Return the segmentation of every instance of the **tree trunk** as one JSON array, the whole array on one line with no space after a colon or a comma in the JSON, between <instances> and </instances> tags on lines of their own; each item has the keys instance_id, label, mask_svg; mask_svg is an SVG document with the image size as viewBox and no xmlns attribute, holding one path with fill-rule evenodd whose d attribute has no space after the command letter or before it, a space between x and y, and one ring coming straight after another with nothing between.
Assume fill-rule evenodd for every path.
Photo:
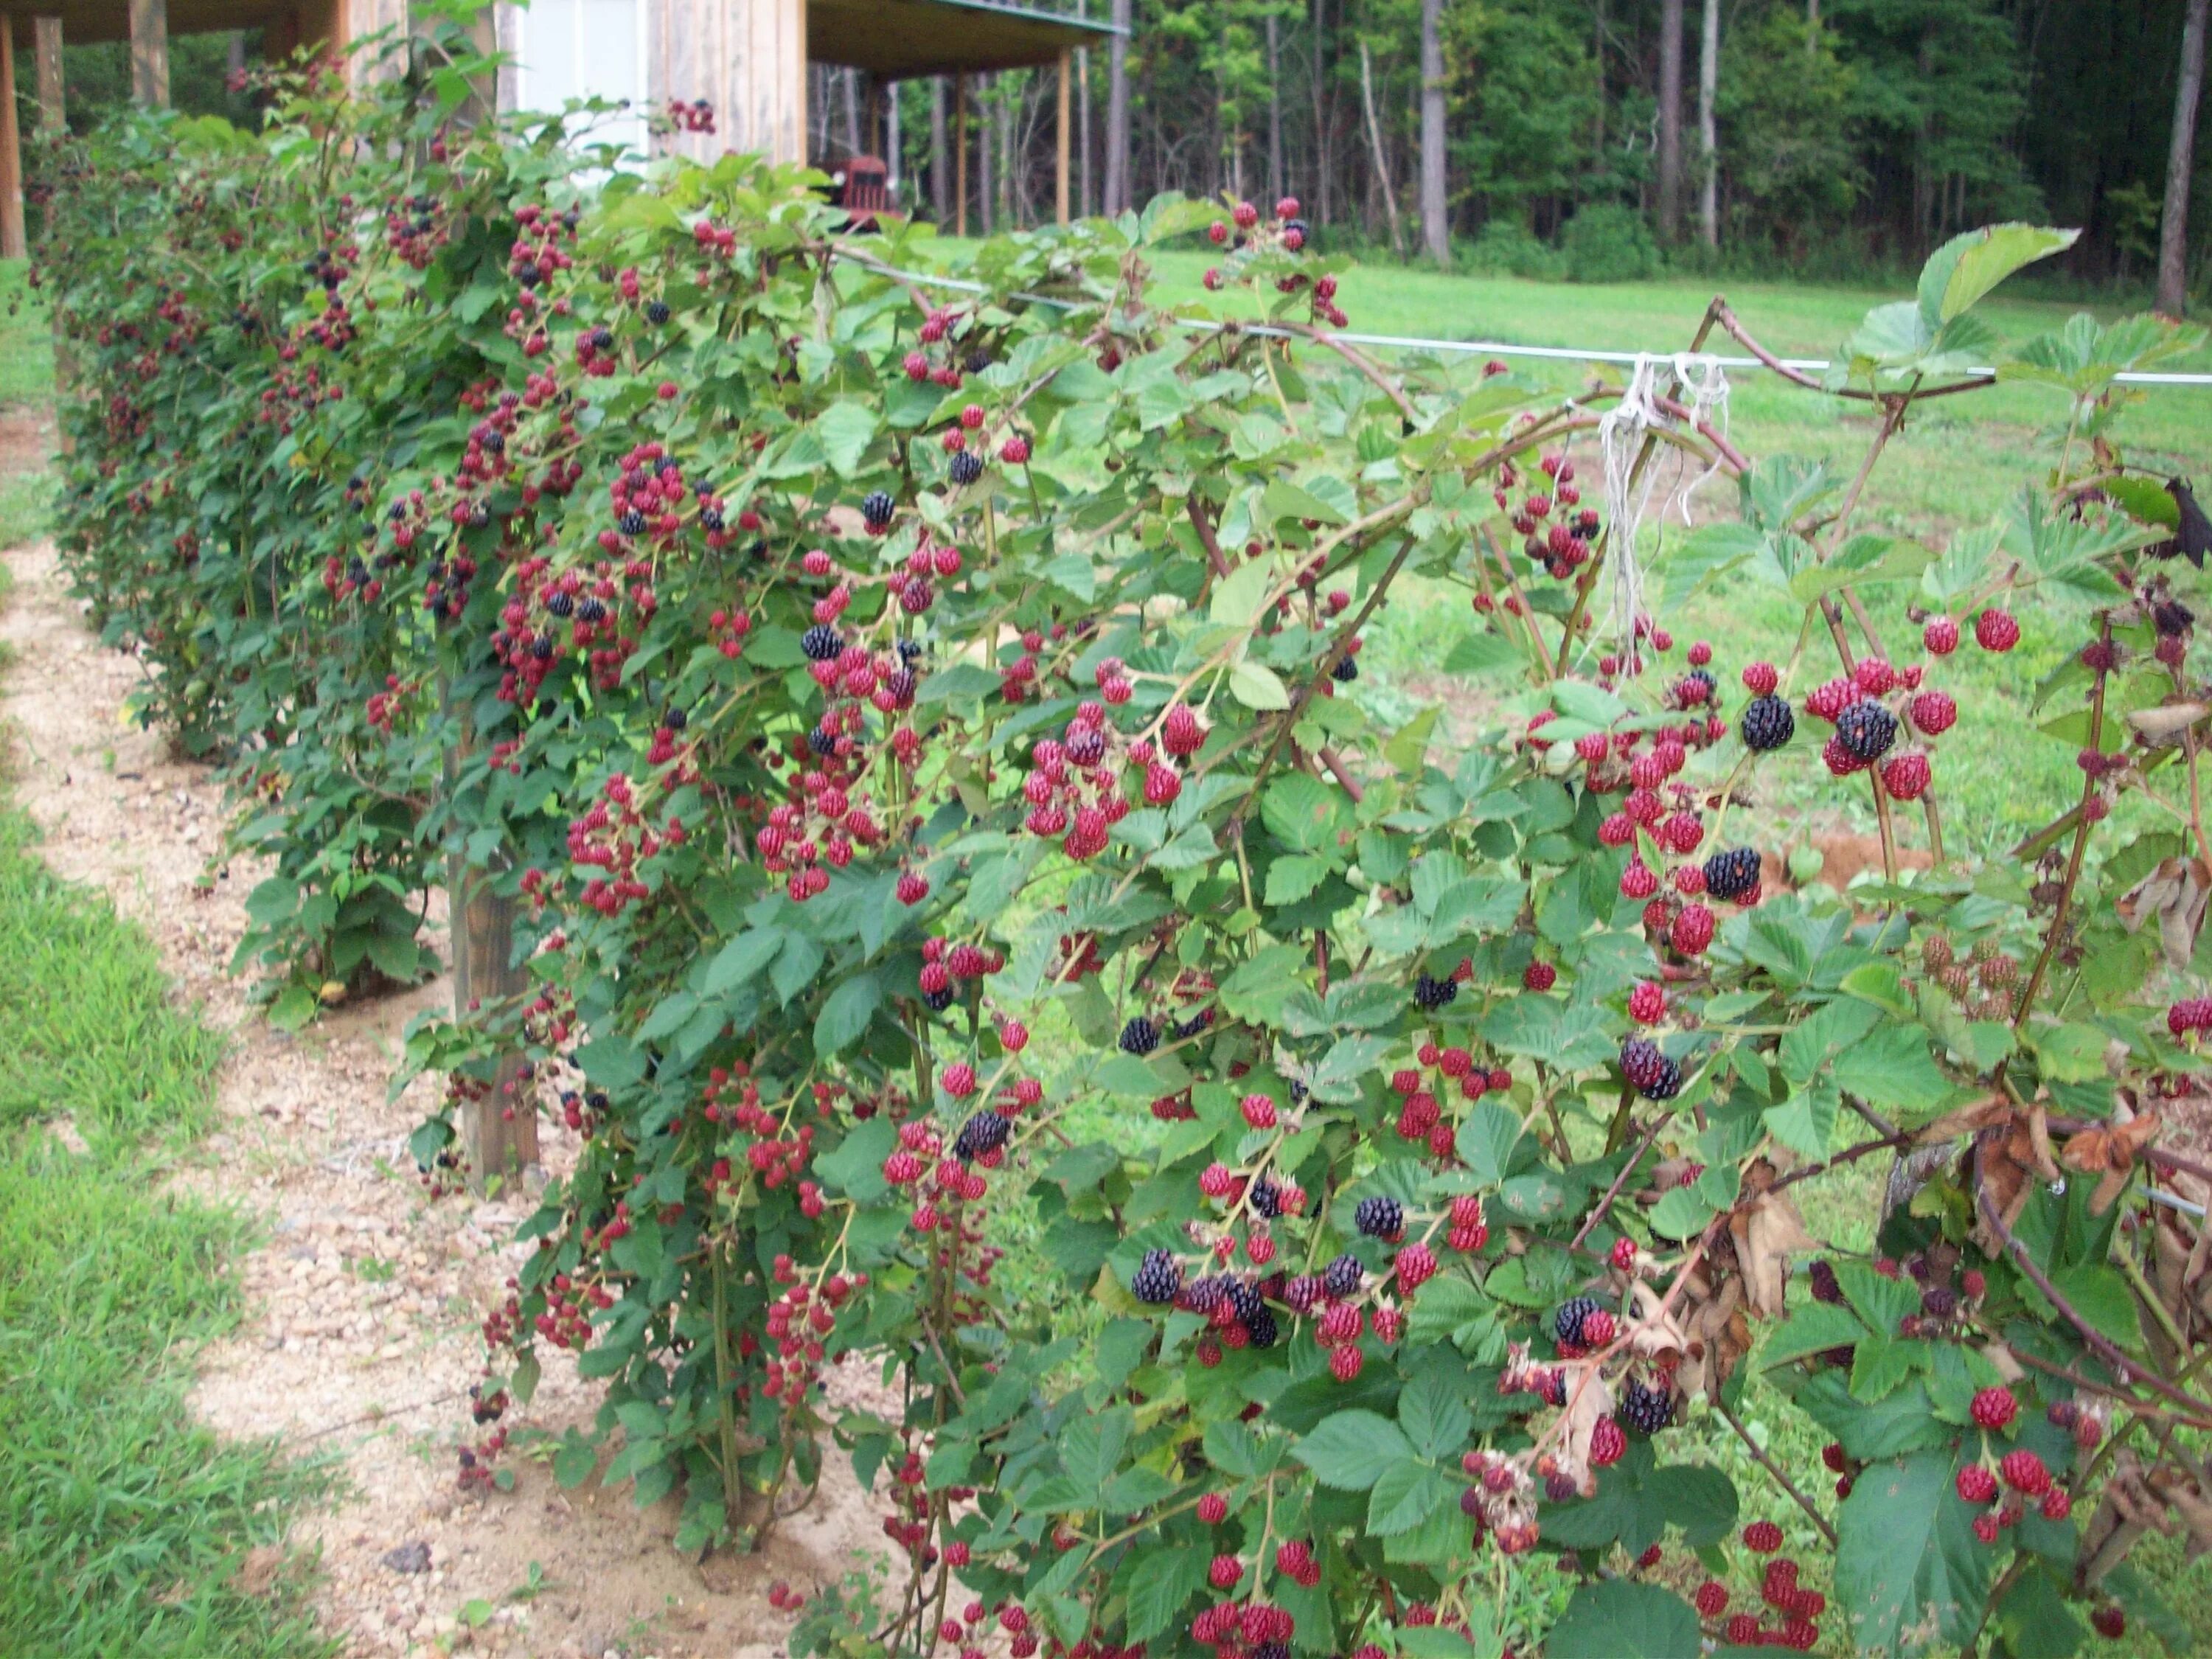
<instances>
[{"instance_id":1,"label":"tree trunk","mask_svg":"<svg viewBox=\"0 0 2212 1659\"><path fill-rule=\"evenodd\" d=\"M1093 190L1091 103L1088 48L1079 48L1076 52L1078 111L1077 142L1079 152L1079 216L1088 218L1095 212ZM1088 0L1079 0L1078 17L1087 17Z\"/></svg>"},{"instance_id":2,"label":"tree trunk","mask_svg":"<svg viewBox=\"0 0 2212 1659\"><path fill-rule=\"evenodd\" d=\"M1272 11L1266 18L1266 38L1269 80L1268 189L1271 203L1281 200L1286 192L1284 167L1279 19Z\"/></svg>"},{"instance_id":3,"label":"tree trunk","mask_svg":"<svg viewBox=\"0 0 2212 1659\"><path fill-rule=\"evenodd\" d=\"M1594 9L1593 57L1595 76L1595 108L1594 155L1597 167L1603 169L1606 143L1607 104L1606 94L1606 43L1607 30L1607 9L1606 0L1595 0Z\"/></svg>"},{"instance_id":4,"label":"tree trunk","mask_svg":"<svg viewBox=\"0 0 2212 1659\"><path fill-rule=\"evenodd\" d=\"M951 174L950 167L945 81L941 76L932 80L931 129L931 182L933 209L940 229L951 222L952 216Z\"/></svg>"},{"instance_id":5,"label":"tree trunk","mask_svg":"<svg viewBox=\"0 0 2212 1659\"><path fill-rule=\"evenodd\" d=\"M1662 0L1659 62L1657 167L1657 208L1661 240L1670 245L1680 240L1682 222L1683 192L1681 94L1684 0Z\"/></svg>"},{"instance_id":6,"label":"tree trunk","mask_svg":"<svg viewBox=\"0 0 2212 1659\"><path fill-rule=\"evenodd\" d=\"M2185 13L2178 72L2178 85L2167 166L2161 228L2156 308L2176 319L2183 315L2186 300L2187 224L2197 118L2203 77L2208 0L2191 0Z\"/></svg>"},{"instance_id":7,"label":"tree trunk","mask_svg":"<svg viewBox=\"0 0 2212 1659\"><path fill-rule=\"evenodd\" d=\"M1131 24L1132 0L1112 0L1111 21L1118 31L1109 45L1109 94L1104 172L1104 210L1109 215L1116 215L1131 208L1129 94L1127 63L1127 33Z\"/></svg>"},{"instance_id":8,"label":"tree trunk","mask_svg":"<svg viewBox=\"0 0 2212 1659\"><path fill-rule=\"evenodd\" d=\"M1422 0L1419 61L1421 82L1419 99L1420 160L1420 206L1424 239L1428 254L1441 269L1450 265L1447 190L1446 110L1444 74L1440 33L1443 0Z\"/></svg>"},{"instance_id":9,"label":"tree trunk","mask_svg":"<svg viewBox=\"0 0 2212 1659\"><path fill-rule=\"evenodd\" d=\"M1318 223L1325 227L1331 222L1333 202L1332 178L1333 152L1330 118L1323 76L1323 53L1326 33L1326 0L1313 0L1311 20L1312 39L1310 57L1310 77L1311 114L1316 150L1316 199L1314 204Z\"/></svg>"},{"instance_id":10,"label":"tree trunk","mask_svg":"<svg viewBox=\"0 0 2212 1659\"><path fill-rule=\"evenodd\" d=\"M979 227L981 234L988 239L994 232L994 124L995 118L988 100L981 112L979 140L977 143ZM979 97L992 88L993 76L978 76Z\"/></svg>"},{"instance_id":11,"label":"tree trunk","mask_svg":"<svg viewBox=\"0 0 2212 1659\"><path fill-rule=\"evenodd\" d=\"M842 73L842 79L844 94L844 120L845 146L848 156L862 154L860 105L860 70L848 67Z\"/></svg>"},{"instance_id":12,"label":"tree trunk","mask_svg":"<svg viewBox=\"0 0 2212 1659\"><path fill-rule=\"evenodd\" d=\"M1362 95L1378 191L1386 210L1389 238L1394 257L1401 260L1406 256L1398 208L1389 173L1387 151L1376 113L1372 86L1371 51L1364 38L1360 42ZM1680 0L1670 0L1678 6Z\"/></svg>"},{"instance_id":13,"label":"tree trunk","mask_svg":"<svg viewBox=\"0 0 2212 1659\"><path fill-rule=\"evenodd\" d=\"M1718 247L1716 101L1720 38L1720 0L1704 0L1698 88L1698 110L1701 165L1699 225L1702 240L1710 249Z\"/></svg>"}]
</instances>

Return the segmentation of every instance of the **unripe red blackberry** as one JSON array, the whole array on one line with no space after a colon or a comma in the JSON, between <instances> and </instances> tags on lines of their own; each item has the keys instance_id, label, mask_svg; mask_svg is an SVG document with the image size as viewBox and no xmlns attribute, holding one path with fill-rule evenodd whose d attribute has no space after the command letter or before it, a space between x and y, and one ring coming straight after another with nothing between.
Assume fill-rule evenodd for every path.
<instances>
[{"instance_id":1,"label":"unripe red blackberry","mask_svg":"<svg viewBox=\"0 0 2212 1659\"><path fill-rule=\"evenodd\" d=\"M2106 1603L2098 1607L2090 1613L2090 1622L2100 1635L2109 1640L2117 1640L2124 1635L2127 1626L2124 1611L2116 1603Z\"/></svg>"},{"instance_id":2,"label":"unripe red blackberry","mask_svg":"<svg viewBox=\"0 0 2212 1659\"><path fill-rule=\"evenodd\" d=\"M1746 1547L1756 1554L1767 1555L1779 1550L1784 1541L1784 1536L1778 1526L1771 1521L1762 1520L1750 1523L1743 1529L1742 1539Z\"/></svg>"},{"instance_id":3,"label":"unripe red blackberry","mask_svg":"<svg viewBox=\"0 0 2212 1659\"><path fill-rule=\"evenodd\" d=\"M2070 1496L2063 1487L2055 1486L2044 1494L2039 1510L2045 1519L2055 1522L2063 1522L2070 1516L2071 1504Z\"/></svg>"},{"instance_id":4,"label":"unripe red blackberry","mask_svg":"<svg viewBox=\"0 0 2212 1659\"><path fill-rule=\"evenodd\" d=\"M1958 1472L1954 1482L1959 1497L1968 1504L1980 1506L1988 1504L1996 1498L1999 1488L1996 1475L1985 1466L1975 1463L1963 1466Z\"/></svg>"},{"instance_id":5,"label":"unripe red blackberry","mask_svg":"<svg viewBox=\"0 0 2212 1659\"><path fill-rule=\"evenodd\" d=\"M1638 1248L1634 1240L1626 1236L1615 1240L1609 1254L1610 1263L1616 1270L1625 1273L1632 1271L1637 1261Z\"/></svg>"},{"instance_id":6,"label":"unripe red blackberry","mask_svg":"<svg viewBox=\"0 0 2212 1659\"><path fill-rule=\"evenodd\" d=\"M1617 1323L1613 1315L1607 1310L1599 1308L1584 1318L1580 1341L1586 1349L1595 1351L1605 1347L1613 1341L1617 1333Z\"/></svg>"},{"instance_id":7,"label":"unripe red blackberry","mask_svg":"<svg viewBox=\"0 0 2212 1659\"><path fill-rule=\"evenodd\" d=\"M1911 701L1910 710L1913 726L1926 736L1937 736L1954 726L1957 719L1957 708L1954 698L1941 690L1929 690L1919 693Z\"/></svg>"},{"instance_id":8,"label":"unripe red blackberry","mask_svg":"<svg viewBox=\"0 0 2212 1659\"><path fill-rule=\"evenodd\" d=\"M1970 1404L1970 1417L1976 1425L1986 1431L2002 1431L2009 1425L2017 1415L2017 1401L2008 1388L1999 1385L1983 1389L1974 1395Z\"/></svg>"},{"instance_id":9,"label":"unripe red blackberry","mask_svg":"<svg viewBox=\"0 0 2212 1659\"><path fill-rule=\"evenodd\" d=\"M1659 889L1659 877L1649 867L1638 860L1632 861L1625 867L1619 884L1620 890L1624 897L1635 901L1649 900Z\"/></svg>"},{"instance_id":10,"label":"unripe red blackberry","mask_svg":"<svg viewBox=\"0 0 2212 1659\"><path fill-rule=\"evenodd\" d=\"M1745 687L1757 697L1770 696L1775 691L1780 678L1773 664L1760 660L1747 665L1741 672L1741 678Z\"/></svg>"},{"instance_id":11,"label":"unripe red blackberry","mask_svg":"<svg viewBox=\"0 0 2212 1659\"><path fill-rule=\"evenodd\" d=\"M1209 1582L1215 1589L1225 1591L1233 1588L1242 1578L1243 1571L1241 1560L1236 1555L1222 1554L1213 1558L1210 1565L1208 1574Z\"/></svg>"},{"instance_id":12,"label":"unripe red blackberry","mask_svg":"<svg viewBox=\"0 0 2212 1659\"><path fill-rule=\"evenodd\" d=\"M1708 947L1714 935L1715 923L1712 912L1702 903L1686 904L1675 917L1669 929L1669 942L1676 951L1685 956L1697 956Z\"/></svg>"},{"instance_id":13,"label":"unripe red blackberry","mask_svg":"<svg viewBox=\"0 0 2212 1659\"><path fill-rule=\"evenodd\" d=\"M1330 1350L1329 1363L1332 1376L1339 1383L1348 1383L1357 1379L1364 1366L1364 1351L1355 1344L1343 1344Z\"/></svg>"},{"instance_id":14,"label":"unripe red blackberry","mask_svg":"<svg viewBox=\"0 0 2212 1659\"><path fill-rule=\"evenodd\" d=\"M1522 983L1528 990L1539 993L1547 992L1553 988L1557 978L1556 969L1550 963L1539 959L1529 963L1523 970Z\"/></svg>"},{"instance_id":15,"label":"unripe red blackberry","mask_svg":"<svg viewBox=\"0 0 2212 1659\"><path fill-rule=\"evenodd\" d=\"M1753 1647L1762 1644L1762 1634L1757 1617L1750 1613L1740 1613L1729 1616L1724 1627L1725 1639L1732 1645L1741 1647Z\"/></svg>"},{"instance_id":16,"label":"unripe red blackberry","mask_svg":"<svg viewBox=\"0 0 2212 1659\"><path fill-rule=\"evenodd\" d=\"M1893 798L1901 801L1918 799L1925 792L1932 781L1932 767L1926 754L1917 750L1891 757L1882 763L1879 769L1883 788Z\"/></svg>"},{"instance_id":17,"label":"unripe red blackberry","mask_svg":"<svg viewBox=\"0 0 2212 1659\"><path fill-rule=\"evenodd\" d=\"M1664 989L1656 982L1644 981L1638 984L1632 992L1627 1009L1632 1018L1641 1024L1656 1024L1665 1016L1667 1002Z\"/></svg>"},{"instance_id":18,"label":"unripe red blackberry","mask_svg":"<svg viewBox=\"0 0 2212 1659\"><path fill-rule=\"evenodd\" d=\"M1018 465L1026 463L1030 458L1030 447L1026 438L1018 434L1008 436L1001 445L1000 453L1001 459L1010 465Z\"/></svg>"},{"instance_id":19,"label":"unripe red blackberry","mask_svg":"<svg viewBox=\"0 0 2212 1659\"><path fill-rule=\"evenodd\" d=\"M2005 1455L2000 1462L1999 1474L2005 1484L2028 1497L2039 1497L2051 1489L2051 1477L2046 1466L2035 1452L2027 1448L2017 1448Z\"/></svg>"},{"instance_id":20,"label":"unripe red blackberry","mask_svg":"<svg viewBox=\"0 0 2212 1659\"><path fill-rule=\"evenodd\" d=\"M1864 769L1867 763L1850 750L1839 736L1831 736L1822 749L1822 762L1832 775L1838 777L1848 776Z\"/></svg>"},{"instance_id":21,"label":"unripe red blackberry","mask_svg":"<svg viewBox=\"0 0 2212 1659\"><path fill-rule=\"evenodd\" d=\"M1960 630L1955 620L1947 616L1939 616L1929 620L1923 628L1923 647L1930 655L1939 657L1948 655L1955 650L1960 641Z\"/></svg>"},{"instance_id":22,"label":"unripe red blackberry","mask_svg":"<svg viewBox=\"0 0 2212 1659\"><path fill-rule=\"evenodd\" d=\"M1437 1272L1437 1259L1426 1244L1416 1243L1406 1247L1398 1253L1395 1261L1395 1273L1401 1290L1409 1295Z\"/></svg>"},{"instance_id":23,"label":"unripe red blackberry","mask_svg":"<svg viewBox=\"0 0 2212 1659\"><path fill-rule=\"evenodd\" d=\"M2001 653L2010 651L2020 639L2020 629L2017 621L2009 611L1992 608L1983 611L1975 620L1975 635L1978 644L1990 653Z\"/></svg>"},{"instance_id":24,"label":"unripe red blackberry","mask_svg":"<svg viewBox=\"0 0 2212 1659\"><path fill-rule=\"evenodd\" d=\"M1218 1492L1208 1492L1200 1498L1197 1507L1197 1515L1200 1521L1207 1525L1218 1524L1227 1517L1228 1506L1225 1498Z\"/></svg>"},{"instance_id":25,"label":"unripe red blackberry","mask_svg":"<svg viewBox=\"0 0 2212 1659\"><path fill-rule=\"evenodd\" d=\"M1626 1437L1619 1423L1611 1417L1601 1419L1594 1425L1589 1443L1589 1462L1593 1468L1607 1467L1618 1462L1626 1454Z\"/></svg>"}]
</instances>

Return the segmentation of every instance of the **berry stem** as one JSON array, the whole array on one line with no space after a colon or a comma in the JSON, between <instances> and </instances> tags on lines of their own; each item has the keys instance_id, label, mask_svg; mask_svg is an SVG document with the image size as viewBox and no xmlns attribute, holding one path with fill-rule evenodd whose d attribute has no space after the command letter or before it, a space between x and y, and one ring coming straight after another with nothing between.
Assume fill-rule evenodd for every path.
<instances>
[{"instance_id":1,"label":"berry stem","mask_svg":"<svg viewBox=\"0 0 2212 1659\"><path fill-rule=\"evenodd\" d=\"M2061 889L2039 954L2017 1003L2013 1024L2015 1030L2023 1025L2035 1001L2068 921L2071 902L2080 875L2093 820L2087 809L2098 787L2098 777L2085 769L2073 843ZM2109 671L2100 666L2096 672L2092 694L2091 717L2087 748L2090 754L2100 754ZM2109 660L2112 635L2109 612L2100 618L2100 641L2106 653L2100 660Z\"/></svg>"},{"instance_id":2,"label":"berry stem","mask_svg":"<svg viewBox=\"0 0 2212 1659\"><path fill-rule=\"evenodd\" d=\"M1753 1458L1802 1509L1832 1549L1838 1543L1838 1534L1809 1499L1758 1444L1739 1418L1717 1395L1711 1401L1713 1409L1729 1425Z\"/></svg>"}]
</instances>

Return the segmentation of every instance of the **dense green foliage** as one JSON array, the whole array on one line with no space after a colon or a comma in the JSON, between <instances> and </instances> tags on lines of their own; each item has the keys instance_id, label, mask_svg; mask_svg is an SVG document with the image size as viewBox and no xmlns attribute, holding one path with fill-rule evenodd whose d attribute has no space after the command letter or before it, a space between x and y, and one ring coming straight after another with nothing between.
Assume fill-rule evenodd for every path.
<instances>
[{"instance_id":1,"label":"dense green foliage","mask_svg":"<svg viewBox=\"0 0 2212 1659\"><path fill-rule=\"evenodd\" d=\"M439 1185L454 1170L453 1113L539 1110L572 1133L510 1304L493 1314L480 1421L527 1402L552 1347L606 1386L599 1421L557 1450L555 1474L681 1495L684 1548L755 1542L837 1448L881 1483L910 1572L891 1602L820 1603L794 1639L848 1652L975 1647L994 1618L1014 1653L1346 1653L1692 1656L1704 1638L2071 1652L2081 1606L2172 1627L2109 1522L2119 1503L2205 1506L2169 1422L2212 1424L2191 1382L2196 1304L2148 1286L2191 1243L2145 1196L2190 1169L2150 1143L2197 1096L2196 926L2202 917L2192 568L2171 562L2178 500L2125 461L2122 372L2197 344L2172 324L2087 319L2006 352L1975 305L2068 236L2014 223L1954 239L1842 345L1835 384L1875 417L1864 469L1741 455L1668 400L1615 441L1673 449L1735 480L1739 509L1674 554L1669 581L1753 580L1802 615L1787 665L1724 660L1617 597L1635 539L1606 520L1601 426L1623 387L1559 395L1475 363L1382 370L1328 335L1339 270L1271 216L1164 197L1141 216L986 243L963 289L933 283L927 232L854 240L801 174L737 157L588 182L547 122L455 126L471 63L374 85L287 84L266 136L174 119L118 128L71 167L45 268L76 364L64 550L106 627L148 662L147 709L234 769L243 838L279 860L253 902L284 1018L309 1018L323 981L419 972L421 905L447 858L522 901L530 993L416 1030L410 1057L455 1079L416 1151ZM2018 605L2070 619L2086 644L2043 687L2049 739L2085 757L2079 791L2019 865L1946 859L1936 805L1957 649L2008 650ZM1857 525L1862 483L1899 427L1993 356L2063 422L2051 474L1936 546ZM1729 1534L1765 1553L1784 1486L1751 1497L1686 1446L1686 1419L1729 1423L1756 1374L1832 1439L1828 1471L1787 1471L1834 1547L1834 1608L1777 1560L1756 1586L1650 1565L1662 1538L1725 1574ZM1829 769L1879 814L1882 876L1843 897L1779 890L1741 787L1778 745L1828 727ZM1416 582L1458 595L1480 625L1439 667L1489 699L1472 742L1439 743L1437 709L1386 722L1356 691L1367 629ZM1917 1185L1860 1222L1882 1255L1842 1253L1808 1233L1794 1190L1820 1170L1926 1146ZM1196 232L1279 327L1218 329L1153 302L1152 251ZM852 1350L881 1352L903 1389L895 1421L827 1407L820 1369ZM2120 793L2175 824L2082 857ZM1547 1556L1577 1580L1557 1622L1509 1588ZM505 1429L467 1450L465 1479L495 1467Z\"/></svg>"}]
</instances>

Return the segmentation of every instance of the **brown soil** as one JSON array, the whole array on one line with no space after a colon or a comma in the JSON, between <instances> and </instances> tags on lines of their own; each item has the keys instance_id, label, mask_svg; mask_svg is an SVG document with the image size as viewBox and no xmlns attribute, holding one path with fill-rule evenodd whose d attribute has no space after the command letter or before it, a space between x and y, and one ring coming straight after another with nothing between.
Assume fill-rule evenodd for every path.
<instances>
[{"instance_id":1,"label":"brown soil","mask_svg":"<svg viewBox=\"0 0 2212 1659\"><path fill-rule=\"evenodd\" d=\"M471 1437L465 1393L482 1364L478 1328L519 1255L510 1239L523 1202L428 1201L404 1146L434 1086L421 1079L396 1103L385 1098L407 1019L450 994L444 980L358 1007L339 1006L296 1037L270 1029L227 968L245 926L244 900L263 872L224 853L222 793L207 769L173 759L161 735L125 722L121 708L140 672L129 656L101 648L64 592L52 548L8 552L16 586L0 635L15 656L0 696L15 769L14 797L43 829L43 854L59 873L103 890L156 941L179 1000L228 1036L231 1049L217 1083L222 1122L179 1184L198 1196L237 1206L266 1227L266 1243L240 1263L247 1310L237 1331L202 1353L196 1407L222 1432L274 1436L302 1458L330 1459L340 1488L334 1506L297 1521L289 1561L241 1561L246 1581L307 1571L323 1626L347 1656L483 1654L548 1656L779 1656L790 1620L766 1601L775 1580L806 1592L882 1557L878 1510L833 1449L820 1492L757 1555L697 1562L673 1553L675 1499L640 1514L625 1491L559 1491L532 1437L590 1425L597 1391L556 1354L530 1411L513 1416L514 1491L467 1497L456 1486L457 1446ZM831 1376L833 1400L896 1413L870 1366L849 1362ZM574 1152L572 1137L549 1123L544 1156L556 1170ZM483 1629L464 1630L460 1609L479 1597L496 1610ZM400 1571L386 1556L427 1545L428 1570ZM516 1599L536 1568L540 1590Z\"/></svg>"}]
</instances>

